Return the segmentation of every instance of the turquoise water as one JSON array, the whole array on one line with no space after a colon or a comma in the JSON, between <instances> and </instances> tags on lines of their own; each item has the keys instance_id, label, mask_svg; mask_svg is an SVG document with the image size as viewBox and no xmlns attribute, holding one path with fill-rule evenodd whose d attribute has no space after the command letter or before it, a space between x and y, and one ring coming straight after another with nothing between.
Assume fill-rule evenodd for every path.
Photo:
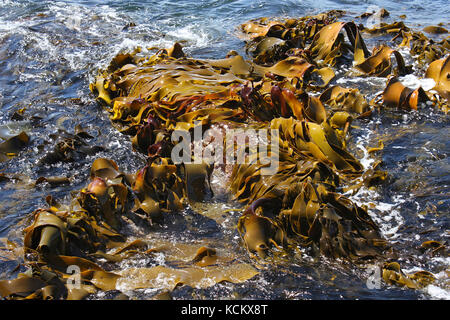
<instances>
[{"instance_id":1,"label":"turquoise water","mask_svg":"<svg viewBox=\"0 0 450 320\"><path fill-rule=\"evenodd\" d=\"M182 43L187 54L199 58L223 58L230 49L245 55L244 42L236 36L239 24L258 17L297 17L334 9L346 9L345 20L351 20L373 5L385 8L391 13L388 21L399 20L399 16L405 14L404 22L410 27L421 29L426 25L441 23L449 29L449 1L225 1L1 1L0 5L0 136L4 138L25 130L31 138L30 145L14 159L0 164L0 171L17 177L14 183L0 182L0 236L22 241L21 227L16 225L34 210L45 205L45 196L51 194L62 201L69 201L72 191L85 187L92 161L99 156L114 159L122 170L133 173L145 163L145 159L132 151L129 138L120 134L112 127L107 115L96 103L87 86L99 69L106 66L119 51L136 48L169 47L176 41ZM359 271L326 261L311 261L307 259L291 262L282 268L264 271L259 277L239 285L221 284L205 290L182 287L174 292L175 298L228 298L236 294L241 298L284 299L448 299L450 295L448 279L445 273L450 264L449 257L429 257L417 249L424 240L448 242L450 205L449 118L434 109L410 113L390 111L375 115L373 120L354 132L354 149L376 145L377 138L385 134L394 137L386 144L382 158L384 167L389 173L389 182L375 192L368 191L355 195L355 200L374 203L371 213L381 227L386 237L405 253L400 260L410 271L420 268L433 272L438 278L437 284L421 292L389 287L373 290L368 289L365 283L367 277ZM41 164L40 159L51 150L58 138L72 133L79 123L94 137L88 143L103 148L89 155L79 153L71 163ZM201 236L220 240L227 239L240 248L233 225L239 214L231 215L229 225L217 223L198 215L193 215L192 228L176 226L165 233L168 238L183 232L187 241L199 237L192 230L202 230ZM71 176L71 184L51 188L45 185L36 188L30 183L41 176ZM372 95L385 88L383 80L355 84ZM0 263L0 279L7 278L12 266ZM24 119L11 121L12 114L25 107ZM146 298L146 292L135 292L137 297ZM336 280L330 281L330 274L337 275Z\"/></svg>"}]
</instances>

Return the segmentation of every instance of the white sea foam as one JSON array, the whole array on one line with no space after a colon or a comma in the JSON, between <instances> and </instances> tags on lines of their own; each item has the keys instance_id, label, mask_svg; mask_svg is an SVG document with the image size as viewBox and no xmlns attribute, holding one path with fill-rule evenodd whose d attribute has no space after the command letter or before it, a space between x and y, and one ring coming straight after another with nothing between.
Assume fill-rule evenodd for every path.
<instances>
[{"instance_id":1,"label":"white sea foam","mask_svg":"<svg viewBox=\"0 0 450 320\"><path fill-rule=\"evenodd\" d=\"M368 140L370 133L370 131L368 131L365 136L361 136L357 138L356 144L359 149L363 152L363 156L360 160L359 158L361 164L364 168L364 170L365 170L369 169L372 164L375 160L371 158L369 153L366 147L363 143Z\"/></svg>"},{"instance_id":2,"label":"white sea foam","mask_svg":"<svg viewBox=\"0 0 450 320\"><path fill-rule=\"evenodd\" d=\"M431 299L437 299L450 300L450 280L447 275L445 271L440 271L442 272L432 274L437 279L434 283L427 286L420 290L431 297ZM441 266L446 266L447 270L450 265L450 258L433 257L429 263L432 264L438 264ZM422 271L423 269L419 267L412 267L408 269L404 268L401 270L406 274L412 274L416 272Z\"/></svg>"},{"instance_id":3,"label":"white sea foam","mask_svg":"<svg viewBox=\"0 0 450 320\"><path fill-rule=\"evenodd\" d=\"M413 74L409 74L402 77L399 77L399 81L405 86L411 89L416 89L420 87L421 87L426 91L427 91L433 88L436 84L434 80L430 78L420 78L416 76Z\"/></svg>"},{"instance_id":4,"label":"white sea foam","mask_svg":"<svg viewBox=\"0 0 450 320\"><path fill-rule=\"evenodd\" d=\"M167 32L167 36L168 35L173 38L177 41L187 41L189 45L198 48L206 47L210 41L210 37L206 31L201 29L195 25L189 25L172 31Z\"/></svg>"},{"instance_id":5,"label":"white sea foam","mask_svg":"<svg viewBox=\"0 0 450 320\"><path fill-rule=\"evenodd\" d=\"M436 281L432 284L429 285L422 290L429 295L433 299L450 300L450 280L447 272L450 266L450 257L434 257L430 259L432 264L436 264L440 266L440 268L444 268L446 269L434 274Z\"/></svg>"},{"instance_id":6,"label":"white sea foam","mask_svg":"<svg viewBox=\"0 0 450 320\"><path fill-rule=\"evenodd\" d=\"M430 284L426 287L426 291L432 298L438 300L436 299L449 300L450 298L450 290L447 290L438 286Z\"/></svg>"}]
</instances>

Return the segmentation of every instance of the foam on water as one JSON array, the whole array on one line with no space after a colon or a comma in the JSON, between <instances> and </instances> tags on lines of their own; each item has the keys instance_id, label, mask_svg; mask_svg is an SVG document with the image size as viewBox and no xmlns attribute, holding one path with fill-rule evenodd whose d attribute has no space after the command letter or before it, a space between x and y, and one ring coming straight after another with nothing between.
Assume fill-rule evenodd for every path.
<instances>
[{"instance_id":1,"label":"foam on water","mask_svg":"<svg viewBox=\"0 0 450 320\"><path fill-rule=\"evenodd\" d=\"M171 31L167 32L167 35L171 37L177 41L186 41L192 46L198 48L202 48L208 46L211 40L207 32L203 30L196 25L190 25Z\"/></svg>"},{"instance_id":2,"label":"foam on water","mask_svg":"<svg viewBox=\"0 0 450 320\"><path fill-rule=\"evenodd\" d=\"M369 189L363 186L356 194L352 195L348 192L347 196L358 205L369 205L368 213L380 228L381 233L390 243L394 243L403 241L399 229L406 224L405 217L402 216L402 206L409 200L414 198L414 194L406 195L397 194L391 197L392 202L386 202L381 194L375 189ZM450 258L446 257L433 256L427 259L427 264L444 271L437 272L432 274L436 277L436 282L426 287L420 290L431 299L450 299L450 285L447 272L450 266ZM376 133L369 128L373 125L369 124L366 128L361 130L355 142L356 146L362 152L359 160L366 172L376 160L367 152L368 145L374 142L370 142L376 139ZM404 85L414 89L420 86L425 89L434 86L434 81L427 81L431 79L420 79L412 74L401 79ZM408 268L404 268L403 270L407 275L424 269L421 267L416 266ZM407 149L407 147L399 145L389 147L393 149ZM374 119L370 123L381 123L379 119ZM425 220L423 215L417 214L418 219ZM419 203L415 201L417 207L416 212L420 211ZM405 123L409 122L412 116L407 116ZM420 235L416 234L415 239L420 241ZM428 148L424 148L426 153Z\"/></svg>"},{"instance_id":3,"label":"foam on water","mask_svg":"<svg viewBox=\"0 0 450 320\"><path fill-rule=\"evenodd\" d=\"M426 91L427 91L433 88L436 84L434 80L430 78L420 78L413 74L409 74L398 78L400 79L398 80L405 86L410 88L411 89L416 89L420 87Z\"/></svg>"},{"instance_id":4,"label":"foam on water","mask_svg":"<svg viewBox=\"0 0 450 320\"><path fill-rule=\"evenodd\" d=\"M394 196L393 203L384 202L380 200L382 197L379 192L374 189L369 189L365 187L361 187L356 194L351 194L350 190L346 195L358 205L366 205L369 203L373 205L368 208L368 213L379 226L382 235L390 240L396 239L399 235L397 232L405 221L398 209L406 200L399 196ZM361 134L358 136L355 143L358 149L362 150L362 156L359 160L366 172L372 165L376 160L367 151L369 142L372 141L373 131L366 127Z\"/></svg>"}]
</instances>

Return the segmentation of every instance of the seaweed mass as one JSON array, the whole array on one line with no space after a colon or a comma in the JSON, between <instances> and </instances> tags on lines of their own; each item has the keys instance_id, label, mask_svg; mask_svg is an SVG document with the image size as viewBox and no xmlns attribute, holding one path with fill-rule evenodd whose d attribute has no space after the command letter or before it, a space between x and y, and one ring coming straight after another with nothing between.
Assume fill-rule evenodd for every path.
<instances>
[{"instance_id":1,"label":"seaweed mass","mask_svg":"<svg viewBox=\"0 0 450 320\"><path fill-rule=\"evenodd\" d=\"M151 287L164 277L168 294L181 284L196 287L209 287L221 282L244 283L269 266L285 263L293 256L323 256L356 269L376 265L383 281L388 285L418 290L434 282L436 278L427 269L406 274L398 261L402 254L381 234L379 225L372 219L367 206L355 203L350 196L361 188L375 188L389 176L380 161L374 161L366 168L348 146L355 121L361 126L375 113L385 109L425 112L428 107L448 113L450 90L450 74L449 37L437 42L399 22L370 28L339 20L344 12L334 10L317 15L285 20L255 19L240 26L238 36L245 40L249 61L235 51L228 52L223 59L198 59L187 56L178 42L170 48L160 48L151 55L144 55L139 48L118 54L90 85L90 89L100 105L109 113L112 125L131 139L133 151L146 157L146 165L135 173L124 173L112 159L100 158L93 161L87 186L75 193L70 203L61 203L51 196L46 197L47 206L32 213L32 221L24 228L23 246L6 239L1 239L0 256L2 260L22 260L26 270L12 280L0 280L0 296L6 299L83 299L100 291L123 291ZM140 227L151 233L154 226L163 226L169 218L188 208L200 207L212 198L211 177L217 169L227 175L227 188L232 200L242 204L241 214L235 226L248 259L241 259L210 246L187 245L181 249L163 239L147 240L129 231ZM244 154L241 162L227 163L216 150L207 157L190 154L181 161L174 161L174 150L183 150L181 141L174 139L174 132L192 141L189 150L194 149L196 131L203 136L208 129L216 133L211 142L227 139L230 131L266 132L265 150L252 147L252 137L247 135L242 144L219 142L226 147L223 154ZM84 141L89 135L80 128L78 132L57 145L45 161L63 161L78 152L95 153ZM356 88L338 86L336 79L343 77L377 77L385 79L385 89L369 99ZM413 72L401 53L409 49L424 77L435 81L432 89L408 88L398 78ZM171 264L119 269L118 264L136 255L154 255L165 252ZM29 137L22 133L0 143L0 161L11 161L27 145ZM374 48L367 48L364 37L391 37ZM423 243L436 251L446 251L445 245L437 242ZM276 162L275 170L268 174L264 173L271 163L262 159ZM381 144L367 151L372 154L384 149ZM38 182L65 183L48 177ZM442 28L433 27L428 32L440 32Z\"/></svg>"}]
</instances>

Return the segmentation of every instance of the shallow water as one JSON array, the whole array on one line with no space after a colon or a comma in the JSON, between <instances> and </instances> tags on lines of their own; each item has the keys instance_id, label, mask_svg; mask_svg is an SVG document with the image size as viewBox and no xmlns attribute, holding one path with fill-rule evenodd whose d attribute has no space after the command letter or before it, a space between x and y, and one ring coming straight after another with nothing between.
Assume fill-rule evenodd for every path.
<instances>
[{"instance_id":1,"label":"shallow water","mask_svg":"<svg viewBox=\"0 0 450 320\"><path fill-rule=\"evenodd\" d=\"M21 242L23 225L16 225L34 210L45 205L45 197L49 194L62 201L69 201L72 191L85 187L92 161L99 156L114 159L122 170L133 173L144 166L145 158L131 151L131 141L113 128L106 112L97 105L88 87L98 69L106 66L121 49L169 47L176 41L181 42L187 54L197 58L223 58L230 49L245 55L244 42L236 36L236 27L247 20L264 16L275 17L299 17L333 9L344 9L348 12L344 19L351 20L373 5L386 8L391 14L388 20L399 20L399 15L406 14L405 24L416 29L441 22L449 29L449 9L447 1L244 1L65 1L2 1L0 8L0 137L7 137L26 130L31 139L29 146L12 160L0 164L0 172L17 175L18 181L0 183L0 236ZM370 206L368 211L380 226L384 236L404 254L399 261L406 271L428 270L438 278L437 282L421 291L415 291L384 286L380 289L369 289L366 284L367 274L347 268L338 262L312 260L305 254L298 259L287 261L282 265L262 271L260 275L241 284L218 284L207 289L197 289L185 286L173 291L174 298L311 299L450 299L449 267L450 258L425 255L418 249L423 241L432 240L448 243L450 203L449 117L436 110L425 107L416 112L383 111L353 130L351 146L364 164L375 160L368 157L364 147L375 147L381 138L386 148L376 156L383 161L383 168L389 172L388 182L375 190L362 190L351 199ZM243 261L249 261L235 227L240 211L224 211L240 207L230 202L224 189L224 177L218 174L213 180L215 195L212 203L200 208L188 208L145 236L150 240L158 238L185 243L195 242L209 244L240 256ZM73 133L76 124L81 124L92 137L88 144L100 146L105 150L86 156L81 156L74 162L40 166L39 160L52 149L57 138L65 132ZM385 79L341 79L339 84L356 86L370 97L384 88ZM34 187L32 182L40 176L72 176L70 185ZM122 268L133 266L152 266L164 262L164 257L156 256L152 258L137 258L123 262ZM127 294L140 298L152 297L154 290L136 290ZM0 279L7 278L13 266L0 263ZM24 107L24 120L10 121L13 114ZM413 76L402 80L412 86L421 79ZM104 293L91 298L105 298Z\"/></svg>"}]
</instances>

